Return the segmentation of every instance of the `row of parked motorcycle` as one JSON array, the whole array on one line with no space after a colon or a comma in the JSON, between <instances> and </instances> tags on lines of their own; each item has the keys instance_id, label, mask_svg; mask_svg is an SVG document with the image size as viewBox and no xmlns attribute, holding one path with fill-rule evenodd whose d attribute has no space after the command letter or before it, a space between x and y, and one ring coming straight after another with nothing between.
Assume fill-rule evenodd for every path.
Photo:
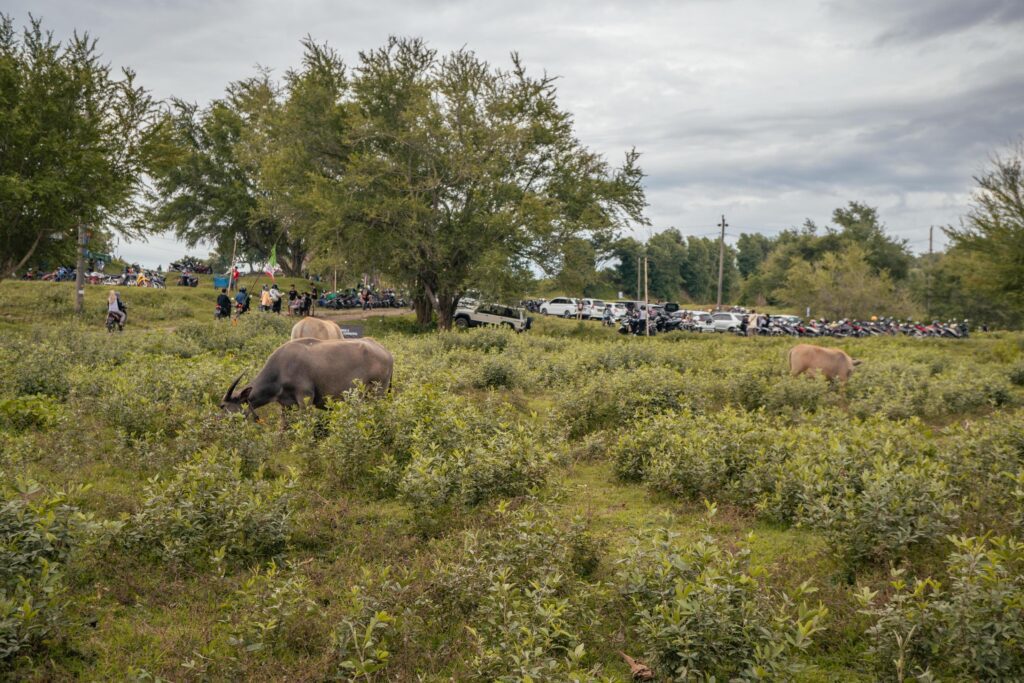
<instances>
[{"instance_id":1,"label":"row of parked motorcycle","mask_svg":"<svg viewBox=\"0 0 1024 683\"><path fill-rule=\"evenodd\" d=\"M365 300L358 289L347 289L325 293L317 299L317 306L330 309L363 309ZM409 304L405 298L393 290L388 289L381 291L371 291L366 296L366 305L371 308L407 308Z\"/></svg>"},{"instance_id":2,"label":"row of parked motorcycle","mask_svg":"<svg viewBox=\"0 0 1024 683\"><path fill-rule=\"evenodd\" d=\"M901 321L889 318L871 321L841 320L837 321L819 320L802 321L791 316L768 316L760 318L761 324L749 326L745 320L729 332L742 336L775 336L857 338L877 336L907 336L919 338L968 338L970 331L969 320L943 322L936 320L929 324L913 321ZM670 313L652 308L652 315L647 321L647 330L639 315L633 314L623 317L619 322L619 334L652 335L677 331L703 332L709 329L683 311Z\"/></svg>"}]
</instances>

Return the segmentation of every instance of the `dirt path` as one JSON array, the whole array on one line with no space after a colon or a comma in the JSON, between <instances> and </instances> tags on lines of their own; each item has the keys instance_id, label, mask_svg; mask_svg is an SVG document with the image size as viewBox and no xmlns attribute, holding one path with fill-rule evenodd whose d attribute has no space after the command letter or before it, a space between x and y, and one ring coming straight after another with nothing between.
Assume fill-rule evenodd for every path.
<instances>
[{"instance_id":1,"label":"dirt path","mask_svg":"<svg viewBox=\"0 0 1024 683\"><path fill-rule=\"evenodd\" d=\"M337 322L340 321L352 321L365 320L375 317L387 317L411 314L412 310L405 308L383 308L366 311L355 309L331 310L332 309L316 308L316 317Z\"/></svg>"}]
</instances>

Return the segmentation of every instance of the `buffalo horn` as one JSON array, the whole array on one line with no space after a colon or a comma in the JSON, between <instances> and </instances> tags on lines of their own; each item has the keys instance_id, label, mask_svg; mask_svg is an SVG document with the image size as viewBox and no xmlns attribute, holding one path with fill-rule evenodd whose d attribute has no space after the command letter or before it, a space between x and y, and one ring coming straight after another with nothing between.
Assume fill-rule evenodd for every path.
<instances>
[{"instance_id":1,"label":"buffalo horn","mask_svg":"<svg viewBox=\"0 0 1024 683\"><path fill-rule=\"evenodd\" d=\"M231 402L233 393L242 376L241 373L234 381L230 386L225 395L223 399L225 403Z\"/></svg>"}]
</instances>

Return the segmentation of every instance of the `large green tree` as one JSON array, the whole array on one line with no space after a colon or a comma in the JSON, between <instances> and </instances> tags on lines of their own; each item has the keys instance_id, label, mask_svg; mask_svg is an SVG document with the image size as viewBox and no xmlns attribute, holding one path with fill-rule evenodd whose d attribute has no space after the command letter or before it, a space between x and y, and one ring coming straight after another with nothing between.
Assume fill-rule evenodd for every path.
<instances>
[{"instance_id":1,"label":"large green tree","mask_svg":"<svg viewBox=\"0 0 1024 683\"><path fill-rule=\"evenodd\" d=\"M599 155L585 148L573 135L571 116L558 106L553 77L531 78L515 54L509 70L495 69L469 51L461 50L442 56L417 39L392 39L382 48L362 53L351 82L352 98L346 105L347 154L322 169L323 224L337 225L367 260L411 286L418 301L417 314L426 323L432 309L442 327L450 327L459 298L480 280L529 261L553 276L562 261L563 245L577 237L604 243L629 221L642 222L645 204L637 153L628 152L622 165L614 169Z\"/></svg>"},{"instance_id":2,"label":"large green tree","mask_svg":"<svg viewBox=\"0 0 1024 683\"><path fill-rule=\"evenodd\" d=\"M617 240L613 246L612 253L617 262L615 266L615 282L619 291L626 297L642 298L642 288L639 289L638 264L644 253L644 244L632 237L625 237Z\"/></svg>"},{"instance_id":3,"label":"large green tree","mask_svg":"<svg viewBox=\"0 0 1024 683\"><path fill-rule=\"evenodd\" d=\"M809 308L812 315L830 318L855 318L864 319L873 314L901 316L908 312L909 306L906 299L897 289L886 271L876 272L867 259L867 253L860 245L852 244L841 251L827 253L814 264L798 259L789 270L781 295L784 302L802 309Z\"/></svg>"},{"instance_id":4,"label":"large green tree","mask_svg":"<svg viewBox=\"0 0 1024 683\"><path fill-rule=\"evenodd\" d=\"M972 196L970 211L959 228L949 227L945 231L951 242L949 266L960 266L948 274L958 277L960 286L966 289L970 299L988 301L992 308L984 313L989 319L1007 326L1018 326L1024 323L1024 139L1007 154L994 156L989 168L975 179L977 186Z\"/></svg>"},{"instance_id":5,"label":"large green tree","mask_svg":"<svg viewBox=\"0 0 1024 683\"><path fill-rule=\"evenodd\" d=\"M678 300L684 286L682 269L686 261L687 253L685 243L681 234L674 227L651 236L647 243L649 293L653 298L665 300Z\"/></svg>"},{"instance_id":6,"label":"large green tree","mask_svg":"<svg viewBox=\"0 0 1024 683\"><path fill-rule=\"evenodd\" d=\"M35 262L73 261L79 225L88 225L94 236L93 247L112 231L135 237L147 232L137 216L135 199L141 187L149 156L156 106L148 93L136 85L134 74L128 69L115 76L110 66L100 62L95 40L86 35L76 35L62 44L35 19L19 34L11 17L0 14L0 279Z\"/></svg>"},{"instance_id":7,"label":"large green tree","mask_svg":"<svg viewBox=\"0 0 1024 683\"><path fill-rule=\"evenodd\" d=\"M293 120L303 114L290 98L304 96L300 77L290 73L284 89L265 72L230 84L224 97L204 108L176 99L160 125L162 145L150 199L149 219L157 230L172 230L191 247L203 241L214 245L219 255L235 254L238 259L261 264L275 248L280 266L288 276L301 274L309 254L308 231L313 218L296 192L296 179L307 185L305 178L313 170Z\"/></svg>"},{"instance_id":8,"label":"large green tree","mask_svg":"<svg viewBox=\"0 0 1024 683\"><path fill-rule=\"evenodd\" d=\"M747 278L754 274L769 255L774 246L774 241L769 237L760 233L742 233L739 237L737 243L737 256L736 261L739 272L742 277Z\"/></svg>"}]
</instances>

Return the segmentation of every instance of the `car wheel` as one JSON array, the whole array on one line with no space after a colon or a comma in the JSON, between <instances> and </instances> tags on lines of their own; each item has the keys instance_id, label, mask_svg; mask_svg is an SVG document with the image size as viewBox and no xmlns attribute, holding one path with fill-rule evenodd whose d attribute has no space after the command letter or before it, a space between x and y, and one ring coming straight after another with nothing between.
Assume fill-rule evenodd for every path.
<instances>
[{"instance_id":1,"label":"car wheel","mask_svg":"<svg viewBox=\"0 0 1024 683\"><path fill-rule=\"evenodd\" d=\"M467 318L463 317L457 317L454 322L455 326L461 330L466 330L469 326L469 322L470 322Z\"/></svg>"},{"instance_id":2,"label":"car wheel","mask_svg":"<svg viewBox=\"0 0 1024 683\"><path fill-rule=\"evenodd\" d=\"M564 319L568 319L572 316L571 315L569 311L564 311L562 315L562 316Z\"/></svg>"},{"instance_id":3,"label":"car wheel","mask_svg":"<svg viewBox=\"0 0 1024 683\"><path fill-rule=\"evenodd\" d=\"M547 309L542 309L539 311L542 315L547 316L549 315L549 313Z\"/></svg>"}]
</instances>

